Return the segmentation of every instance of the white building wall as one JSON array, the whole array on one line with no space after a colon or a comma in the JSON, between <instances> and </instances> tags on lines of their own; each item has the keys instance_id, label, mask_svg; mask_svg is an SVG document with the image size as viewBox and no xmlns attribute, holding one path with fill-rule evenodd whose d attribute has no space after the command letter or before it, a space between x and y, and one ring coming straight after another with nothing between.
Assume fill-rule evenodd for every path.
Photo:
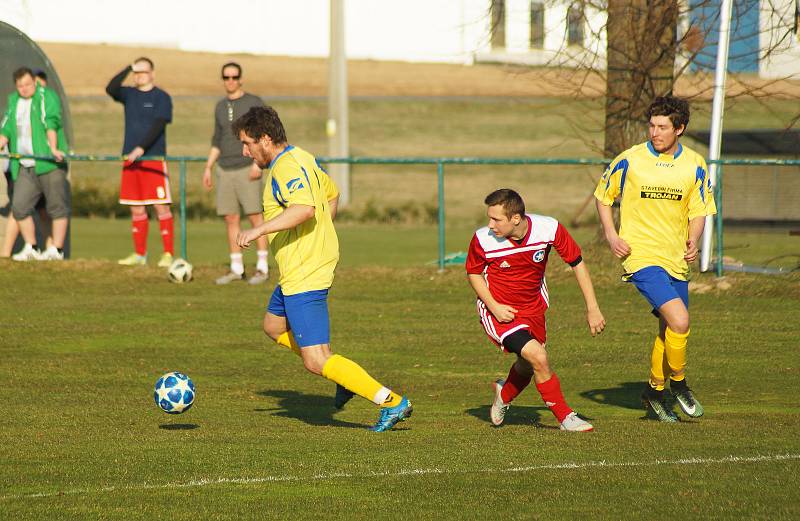
<instances>
[{"instance_id":1,"label":"white building wall","mask_svg":"<svg viewBox=\"0 0 800 521\"><path fill-rule=\"evenodd\" d=\"M759 62L759 76L766 78L787 78L800 79L800 32L795 24L795 20L797 5L795 0L776 0L768 1L762 0L761 7L759 45L762 50L774 48L778 52L773 52L766 56L762 56Z\"/></svg>"},{"instance_id":2,"label":"white building wall","mask_svg":"<svg viewBox=\"0 0 800 521\"><path fill-rule=\"evenodd\" d=\"M135 3L118 0L0 0L0 19L18 27L35 40L83 43L95 43L171 47L187 50L320 57L327 56L329 47L329 0L294 0L290 2L272 0L139 0ZM474 52L487 44L488 4L483 0L406 0L402 2L367 0L346 0L346 45L350 58L438 62L471 63Z\"/></svg>"},{"instance_id":3,"label":"white building wall","mask_svg":"<svg viewBox=\"0 0 800 521\"><path fill-rule=\"evenodd\" d=\"M35 40L46 41L174 47L182 50L320 57L327 57L329 45L329 0L226 0L138 0L134 4L127 0L0 0L0 19L14 25ZM530 0L506 0L506 46L501 49L490 49L490 0L406 0L402 2L383 0L344 0L346 7L346 45L349 58L364 59L461 63L471 63L476 60L515 63L531 65L586 66L602 69L606 66L605 12L587 6L583 48L566 46L568 0L545 0L545 33L543 49L530 49ZM761 58L760 75L770 78L800 76L800 42L796 33L780 40L794 25L795 0L761 0L761 48L766 49L780 41L779 52Z\"/></svg>"}]
</instances>

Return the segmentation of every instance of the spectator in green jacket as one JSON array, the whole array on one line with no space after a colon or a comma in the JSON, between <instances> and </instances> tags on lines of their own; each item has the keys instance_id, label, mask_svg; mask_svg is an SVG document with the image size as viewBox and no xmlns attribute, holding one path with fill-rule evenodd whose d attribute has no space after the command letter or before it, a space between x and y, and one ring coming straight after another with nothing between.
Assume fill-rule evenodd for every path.
<instances>
[{"instance_id":1,"label":"spectator in green jacket","mask_svg":"<svg viewBox=\"0 0 800 521\"><path fill-rule=\"evenodd\" d=\"M12 201L12 214L19 224L20 232L25 242L25 248L11 258L18 261L39 260L62 260L69 215L69 188L64 158L67 146L62 124L60 101L56 92L36 84L31 68L23 67L16 70L13 75L16 91L9 95L6 112L0 126L0 149L8 143L9 153L53 158L54 160L12 158L10 164L11 176L14 183L14 193ZM43 252L38 248L32 215L39 200L44 195L47 213L52 220L53 245Z\"/></svg>"}]
</instances>

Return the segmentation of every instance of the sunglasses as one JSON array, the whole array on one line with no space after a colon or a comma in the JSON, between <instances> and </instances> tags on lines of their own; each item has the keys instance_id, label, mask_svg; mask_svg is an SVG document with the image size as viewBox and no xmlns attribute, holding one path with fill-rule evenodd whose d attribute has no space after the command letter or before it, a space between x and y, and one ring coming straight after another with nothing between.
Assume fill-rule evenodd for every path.
<instances>
[{"instance_id":1,"label":"sunglasses","mask_svg":"<svg viewBox=\"0 0 800 521\"><path fill-rule=\"evenodd\" d=\"M223 75L222 74L222 79L227 81L228 80L238 80L240 79L240 75L231 76Z\"/></svg>"}]
</instances>

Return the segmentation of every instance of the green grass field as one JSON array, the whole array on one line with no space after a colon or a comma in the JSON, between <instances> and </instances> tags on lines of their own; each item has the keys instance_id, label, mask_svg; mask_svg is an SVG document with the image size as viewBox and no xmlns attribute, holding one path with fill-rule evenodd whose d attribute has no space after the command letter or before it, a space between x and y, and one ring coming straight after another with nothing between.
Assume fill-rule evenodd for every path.
<instances>
[{"instance_id":1,"label":"green grass field","mask_svg":"<svg viewBox=\"0 0 800 521\"><path fill-rule=\"evenodd\" d=\"M0 388L3 398L0 454L0 519L496 519L641 519L664 515L678 519L795 519L799 518L800 408L791 396L800 381L797 352L800 278L729 274L730 289L723 291L709 274L696 277L713 289L692 296L693 332L690 342L689 379L708 412L704 418L669 426L644 419L637 398L648 371L649 347L655 323L635 289L618 282L618 268L604 247L591 241L591 229L578 230L608 324L607 332L593 340L585 328L579 290L556 256L550 266L549 350L569 402L596 425L592 434L562 433L533 388L525 391L510 409L506 424L497 430L489 424L490 382L506 374L512 358L500 355L483 335L461 267L439 272L423 263L436 257L434 227L341 226L343 258L331 296L333 348L360 363L385 384L412 397L416 413L392 432L377 435L366 430L377 419L376 407L358 398L337 414L332 407L333 384L304 372L297 357L266 342L259 323L276 275L266 286L213 286L225 258L221 223L191 223L190 254L196 266L194 283L173 286L157 268L122 269L109 261L128 249L127 222L77 219L73 226L73 252L84 260L36 264L0 262L0 358ZM168 370L185 370L199 390L195 407L180 417L167 416L152 403L152 384ZM452 230L448 247L465 249L470 230Z\"/></svg>"}]
</instances>

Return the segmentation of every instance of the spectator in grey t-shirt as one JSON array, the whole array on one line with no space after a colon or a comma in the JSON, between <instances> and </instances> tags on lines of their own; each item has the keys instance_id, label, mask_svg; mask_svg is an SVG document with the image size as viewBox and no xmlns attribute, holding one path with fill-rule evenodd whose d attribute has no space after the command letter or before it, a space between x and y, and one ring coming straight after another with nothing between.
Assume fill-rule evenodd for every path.
<instances>
[{"instance_id":1,"label":"spectator in grey t-shirt","mask_svg":"<svg viewBox=\"0 0 800 521\"><path fill-rule=\"evenodd\" d=\"M216 280L216 284L227 284L234 281L246 279L241 249L235 241L240 231L240 214L243 209L253 228L263 223L263 189L261 169L249 158L243 156L241 143L231 130L231 123L244 114L252 107L265 105L259 97L244 92L241 79L242 69L238 63L230 62L222 66L222 81L227 95L216 104L214 130L211 148L203 174L203 186L210 191L212 187L212 169L216 163L215 174L217 185L217 214L225 218L230 256L230 271ZM257 253L258 257L255 274L248 280L251 285L265 282L268 276L266 236L257 240Z\"/></svg>"}]
</instances>

